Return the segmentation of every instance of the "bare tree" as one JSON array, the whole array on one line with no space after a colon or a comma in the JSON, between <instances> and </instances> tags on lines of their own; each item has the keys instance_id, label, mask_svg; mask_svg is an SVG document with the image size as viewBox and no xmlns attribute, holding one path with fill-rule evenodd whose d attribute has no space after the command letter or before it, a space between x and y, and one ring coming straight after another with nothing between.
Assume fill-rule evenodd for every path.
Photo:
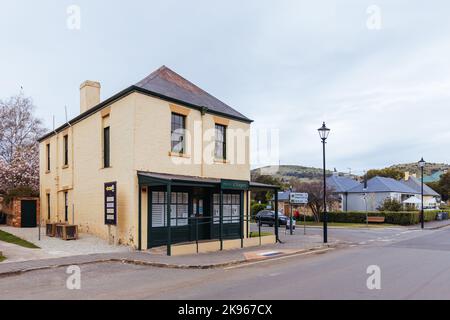
<instances>
[{"instance_id":1,"label":"bare tree","mask_svg":"<svg viewBox=\"0 0 450 320\"><path fill-rule=\"evenodd\" d=\"M316 222L320 222L320 213L323 212L323 194L324 189L323 182L316 181L306 182L302 182L297 179L292 179L291 184L293 191L296 192L308 193L309 197L308 199L309 201L308 205L313 213ZM327 207L331 207L332 203L338 200L337 196L333 193L334 189L327 186L326 195L326 199Z\"/></svg>"},{"instance_id":2,"label":"bare tree","mask_svg":"<svg viewBox=\"0 0 450 320\"><path fill-rule=\"evenodd\" d=\"M32 100L21 93L10 98L6 101L0 100L0 158L8 164L10 164L14 161L14 157L22 150L30 149L36 142L37 138L45 132L43 125L41 120L36 118L33 113L35 108Z\"/></svg>"}]
</instances>

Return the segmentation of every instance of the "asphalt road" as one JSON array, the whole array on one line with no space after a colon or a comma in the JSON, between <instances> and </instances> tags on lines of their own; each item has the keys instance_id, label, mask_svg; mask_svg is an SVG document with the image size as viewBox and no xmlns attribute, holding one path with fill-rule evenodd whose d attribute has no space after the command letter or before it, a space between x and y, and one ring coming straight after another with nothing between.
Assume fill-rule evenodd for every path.
<instances>
[{"instance_id":1,"label":"asphalt road","mask_svg":"<svg viewBox=\"0 0 450 320\"><path fill-rule=\"evenodd\" d=\"M81 266L81 290L67 290L66 285L67 276L65 268L38 271L0 279L0 299L204 299L413 299L450 299L450 228L438 230L343 230L335 231L355 240L356 234L360 236L360 242L355 241L345 247L320 254L297 256L225 269L205 270L179 270L154 268L116 263L105 263ZM379 266L381 271L381 290L369 290L366 284L368 276L367 268L372 265Z\"/></svg>"}]
</instances>

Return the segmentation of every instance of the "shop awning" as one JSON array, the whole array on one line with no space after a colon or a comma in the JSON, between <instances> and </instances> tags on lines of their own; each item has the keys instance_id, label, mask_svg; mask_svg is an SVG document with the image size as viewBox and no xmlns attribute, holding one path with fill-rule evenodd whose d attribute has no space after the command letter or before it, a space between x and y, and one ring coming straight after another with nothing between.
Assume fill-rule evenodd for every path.
<instances>
[{"instance_id":1,"label":"shop awning","mask_svg":"<svg viewBox=\"0 0 450 320\"><path fill-rule=\"evenodd\" d=\"M216 187L221 184L221 180L219 179L198 177L194 176L178 175L148 172L144 172L138 171L138 180L141 185L153 186L157 186L169 184L169 183L174 186L184 186L191 185L206 187Z\"/></svg>"},{"instance_id":2,"label":"shop awning","mask_svg":"<svg viewBox=\"0 0 450 320\"><path fill-rule=\"evenodd\" d=\"M247 190L259 189L262 190L271 190L278 189L277 186L253 182L238 180L222 179L193 176L169 174L148 172L138 171L138 180L140 185L154 186L158 186L170 184L174 186L188 186L209 187L213 188L218 187L222 187L222 189Z\"/></svg>"}]
</instances>

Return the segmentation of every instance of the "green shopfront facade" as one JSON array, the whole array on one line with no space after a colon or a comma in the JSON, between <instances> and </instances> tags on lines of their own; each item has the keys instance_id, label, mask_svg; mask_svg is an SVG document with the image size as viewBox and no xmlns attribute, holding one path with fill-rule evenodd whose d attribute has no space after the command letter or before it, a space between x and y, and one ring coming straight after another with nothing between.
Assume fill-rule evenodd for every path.
<instances>
[{"instance_id":1,"label":"green shopfront facade","mask_svg":"<svg viewBox=\"0 0 450 320\"><path fill-rule=\"evenodd\" d=\"M143 227L147 228L147 249L167 245L167 254L171 256L171 246L175 244L213 240L220 240L222 249L222 241L227 240L244 239L248 234L249 208L249 196L251 184L247 181L226 180L142 172L138 172L139 188L148 188L146 193L139 192L139 208L141 208L142 196L147 196L147 212L139 211L139 249L141 249ZM147 214L147 226L142 226L142 214Z\"/></svg>"}]
</instances>

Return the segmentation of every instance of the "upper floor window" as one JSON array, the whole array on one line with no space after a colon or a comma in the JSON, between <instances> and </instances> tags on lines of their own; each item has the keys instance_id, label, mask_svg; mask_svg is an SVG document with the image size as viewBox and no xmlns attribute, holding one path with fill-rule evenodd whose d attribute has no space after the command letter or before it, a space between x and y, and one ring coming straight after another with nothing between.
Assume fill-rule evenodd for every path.
<instances>
[{"instance_id":1,"label":"upper floor window","mask_svg":"<svg viewBox=\"0 0 450 320\"><path fill-rule=\"evenodd\" d=\"M103 130L103 167L105 168L109 168L110 166L110 127L105 127Z\"/></svg>"},{"instance_id":2,"label":"upper floor window","mask_svg":"<svg viewBox=\"0 0 450 320\"><path fill-rule=\"evenodd\" d=\"M68 147L69 149L68 140L68 135L66 135L63 137L63 141L64 147L63 145L64 157L63 155L64 162L64 166L68 166L69 162L69 158Z\"/></svg>"},{"instance_id":3,"label":"upper floor window","mask_svg":"<svg viewBox=\"0 0 450 320\"><path fill-rule=\"evenodd\" d=\"M182 115L174 113L172 113L171 118L171 151L177 153L181 153L179 154L185 153L185 135L186 117Z\"/></svg>"},{"instance_id":4,"label":"upper floor window","mask_svg":"<svg viewBox=\"0 0 450 320\"><path fill-rule=\"evenodd\" d=\"M51 152L50 148L50 144L47 144L46 147L47 164L47 171L50 171L51 169L51 165L50 150Z\"/></svg>"},{"instance_id":5,"label":"upper floor window","mask_svg":"<svg viewBox=\"0 0 450 320\"><path fill-rule=\"evenodd\" d=\"M226 158L226 126L217 124L215 126L215 157L216 159L225 160Z\"/></svg>"}]
</instances>

